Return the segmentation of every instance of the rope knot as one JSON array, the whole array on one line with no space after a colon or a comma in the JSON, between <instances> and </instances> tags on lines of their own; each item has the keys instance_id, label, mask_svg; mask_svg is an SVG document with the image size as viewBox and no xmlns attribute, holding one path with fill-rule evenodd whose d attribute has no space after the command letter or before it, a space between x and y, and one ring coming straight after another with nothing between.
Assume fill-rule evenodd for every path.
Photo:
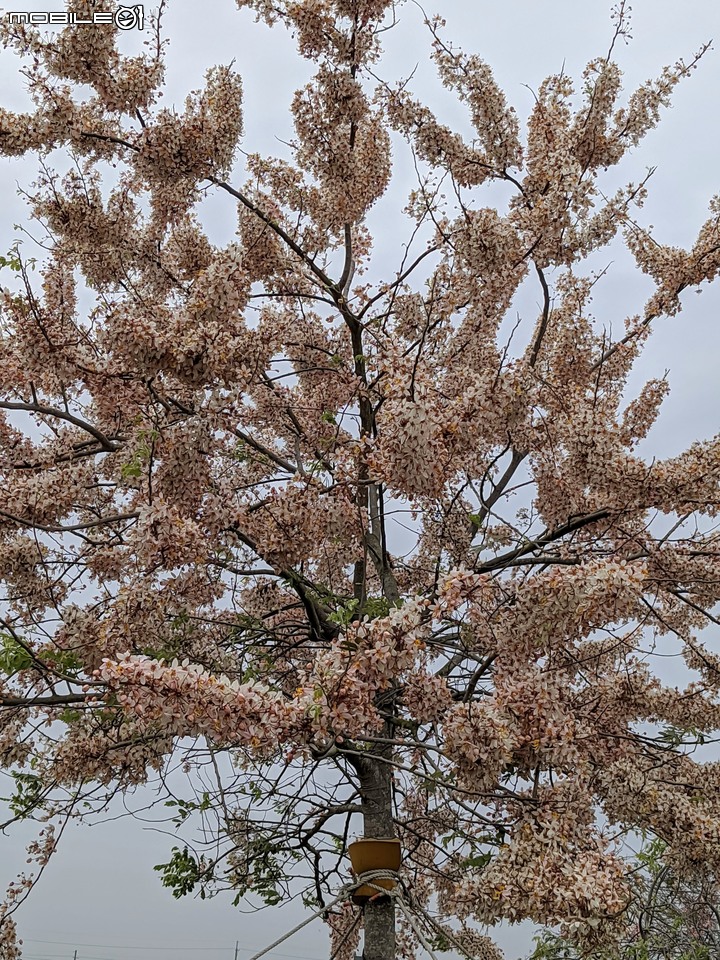
<instances>
[{"instance_id":1,"label":"rope knot","mask_svg":"<svg viewBox=\"0 0 720 960\"><path fill-rule=\"evenodd\" d=\"M373 869L357 874L356 881L348 886L352 900L357 905L362 905L378 896L387 896L395 898L401 896L398 884L398 871L387 869Z\"/></svg>"},{"instance_id":2,"label":"rope knot","mask_svg":"<svg viewBox=\"0 0 720 960\"><path fill-rule=\"evenodd\" d=\"M374 869L357 874L357 884L369 883L374 880L385 879L397 881L398 877L398 871L386 869Z\"/></svg>"}]
</instances>

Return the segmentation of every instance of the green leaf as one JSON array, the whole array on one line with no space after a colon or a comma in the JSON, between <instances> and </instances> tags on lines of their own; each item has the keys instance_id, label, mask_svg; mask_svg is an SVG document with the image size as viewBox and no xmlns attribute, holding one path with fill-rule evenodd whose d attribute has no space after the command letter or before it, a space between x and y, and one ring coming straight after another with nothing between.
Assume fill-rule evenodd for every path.
<instances>
[{"instance_id":1,"label":"green leaf","mask_svg":"<svg viewBox=\"0 0 720 960\"><path fill-rule=\"evenodd\" d=\"M192 892L201 878L201 874L198 862L188 851L187 847L183 848L173 847L173 854L168 863L155 865L153 869L163 874L162 882L163 886L170 888L174 898L178 899Z\"/></svg>"},{"instance_id":2,"label":"green leaf","mask_svg":"<svg viewBox=\"0 0 720 960\"><path fill-rule=\"evenodd\" d=\"M329 621L340 626L345 626L350 623L354 614L360 603L359 599L352 599L333 613L328 616Z\"/></svg>"},{"instance_id":3,"label":"green leaf","mask_svg":"<svg viewBox=\"0 0 720 960\"><path fill-rule=\"evenodd\" d=\"M64 673L80 670L82 665L76 654L72 651L53 648L40 651L38 655L39 659L47 662L56 669L61 669Z\"/></svg>"},{"instance_id":4,"label":"green leaf","mask_svg":"<svg viewBox=\"0 0 720 960\"><path fill-rule=\"evenodd\" d=\"M81 711L70 709L66 709L61 712L59 716L60 721L68 725L76 722L80 719L82 715Z\"/></svg>"},{"instance_id":5,"label":"green leaf","mask_svg":"<svg viewBox=\"0 0 720 960\"><path fill-rule=\"evenodd\" d=\"M22 670L31 668L34 664L34 660L24 647L20 644L11 636L7 634L0 634L0 671L11 676Z\"/></svg>"},{"instance_id":6,"label":"green leaf","mask_svg":"<svg viewBox=\"0 0 720 960\"><path fill-rule=\"evenodd\" d=\"M481 868L486 866L492 860L492 853L487 852L482 854L468 857L463 860L463 867Z\"/></svg>"},{"instance_id":7,"label":"green leaf","mask_svg":"<svg viewBox=\"0 0 720 960\"><path fill-rule=\"evenodd\" d=\"M389 601L383 597L367 597L363 612L372 620L389 616L390 606Z\"/></svg>"},{"instance_id":8,"label":"green leaf","mask_svg":"<svg viewBox=\"0 0 720 960\"><path fill-rule=\"evenodd\" d=\"M142 468L140 463L132 460L131 462L122 466L121 471L121 478L125 480L132 478L139 478L142 473Z\"/></svg>"},{"instance_id":9,"label":"green leaf","mask_svg":"<svg viewBox=\"0 0 720 960\"><path fill-rule=\"evenodd\" d=\"M14 815L20 817L28 817L34 810L42 808L42 783L41 778L33 774L14 771L11 775L15 782L15 790L13 796L0 798L6 802Z\"/></svg>"}]
</instances>

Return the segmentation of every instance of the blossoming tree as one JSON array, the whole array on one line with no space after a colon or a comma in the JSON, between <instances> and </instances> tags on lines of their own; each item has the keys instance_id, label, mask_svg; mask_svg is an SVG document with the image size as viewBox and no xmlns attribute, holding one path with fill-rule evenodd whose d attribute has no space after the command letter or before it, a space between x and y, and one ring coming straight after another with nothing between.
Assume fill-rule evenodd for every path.
<instances>
[{"instance_id":1,"label":"blossoming tree","mask_svg":"<svg viewBox=\"0 0 720 960\"><path fill-rule=\"evenodd\" d=\"M282 158L239 153L243 135L241 80L231 66L214 67L181 111L160 106L164 51L158 14L146 55L124 56L111 26L72 25L49 38L28 25L3 23L3 40L23 61L34 110L0 113L0 153L38 156L40 173L27 199L46 251L37 281L17 248L5 257L0 325L0 575L3 584L0 661L0 760L16 782L11 815L44 821L31 855L45 864L65 823L150 780L165 785L179 822L203 818L199 841L177 848L162 873L174 893L227 889L272 903L296 893L320 907L349 876L345 845L351 835L401 839L404 882L473 958L499 956L483 925L529 918L587 946L621 937L635 887L619 841L633 829L660 838L675 875L691 874L699 861L720 866L720 765L691 758L688 740L720 726L720 659L701 636L720 597L717 536L710 524L720 505L720 438L696 444L672 459L645 459L635 449L657 416L667 383L653 380L628 404L623 393L628 373L660 318L679 313L681 291L714 279L720 265L720 203L716 198L691 250L665 246L636 221L645 182L603 196L598 180L654 127L675 86L698 61L679 62L623 100L613 52L588 63L578 95L562 73L541 84L525 133L484 61L450 46L440 20L427 23L441 81L466 105L475 130L472 142L448 128L403 85L378 80L381 42L399 4L388 0L238 0L238 6L291 30L315 75L291 101L296 137ZM591 318L588 256L619 236L655 286L649 301L629 310L621 337ZM376 263L366 216L391 181L391 138L415 158L419 176L404 212L412 232L394 263ZM363 926L365 960L387 960L416 946L387 899L329 913L335 952L348 957ZM683 691L663 686L642 646L661 634L680 651L696 679ZM500 329L522 284L534 285L541 304L526 344L506 344ZM212 191L237 214L237 240L214 247L201 226L202 199ZM0 917L3 957L16 956L14 911L33 882L25 877L11 886ZM488 186L500 182L512 197L502 210L484 205ZM110 11L112 3L72 1L72 9ZM195 785L178 793L178 765Z\"/></svg>"},{"instance_id":2,"label":"blossoming tree","mask_svg":"<svg viewBox=\"0 0 720 960\"><path fill-rule=\"evenodd\" d=\"M626 925L626 934L621 943L607 944L592 952L593 960L705 960L711 960L720 953L720 890L716 876L705 868L684 876L675 875L669 865L662 862L664 843L657 839L644 845L636 857L636 891L628 911L633 920ZM585 950L546 930L538 938L530 960L583 960Z\"/></svg>"}]
</instances>

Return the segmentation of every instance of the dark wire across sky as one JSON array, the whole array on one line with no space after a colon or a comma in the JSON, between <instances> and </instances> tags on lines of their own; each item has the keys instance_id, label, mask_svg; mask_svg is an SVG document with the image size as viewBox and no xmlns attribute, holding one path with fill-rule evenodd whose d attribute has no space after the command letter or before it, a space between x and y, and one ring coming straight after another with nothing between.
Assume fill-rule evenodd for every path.
<instances>
[{"instance_id":1,"label":"dark wire across sky","mask_svg":"<svg viewBox=\"0 0 720 960\"><path fill-rule=\"evenodd\" d=\"M41 944L64 949L51 953L31 953L23 950L22 960L63 960L67 956L71 960L76 948L78 953L77 960L121 960L117 955L129 951L141 951L154 952L159 951L172 952L189 951L219 954L225 954L229 957L234 957L236 948L234 943L223 946L147 946L127 944L103 944L74 941L41 940L23 936L23 945ZM305 955L272 951L266 956L283 958L283 960L315 960L315 958ZM259 945L251 946L238 945L237 950L244 953L254 953L263 948ZM94 949L113 952L113 956L97 956L86 953L84 949Z\"/></svg>"}]
</instances>

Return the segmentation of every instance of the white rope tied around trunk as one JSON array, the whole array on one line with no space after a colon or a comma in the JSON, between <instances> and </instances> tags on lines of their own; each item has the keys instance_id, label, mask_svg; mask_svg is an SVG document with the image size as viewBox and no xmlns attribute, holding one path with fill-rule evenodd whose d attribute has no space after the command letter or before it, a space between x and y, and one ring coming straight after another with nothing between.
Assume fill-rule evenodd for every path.
<instances>
[{"instance_id":1,"label":"white rope tied around trunk","mask_svg":"<svg viewBox=\"0 0 720 960\"><path fill-rule=\"evenodd\" d=\"M328 913L334 906L351 898L353 893L362 886L367 886L376 891L378 895L387 896L395 900L421 944L433 960L437 960L436 956L412 914L403 896L398 880L397 872L385 869L378 869L362 873L351 883L343 885L338 895L333 901L311 915L275 941L252 956L249 960L258 960L292 937L299 931L316 919ZM398 885L388 890L374 882L381 880L393 880ZM420 911L424 916L426 911Z\"/></svg>"}]
</instances>

